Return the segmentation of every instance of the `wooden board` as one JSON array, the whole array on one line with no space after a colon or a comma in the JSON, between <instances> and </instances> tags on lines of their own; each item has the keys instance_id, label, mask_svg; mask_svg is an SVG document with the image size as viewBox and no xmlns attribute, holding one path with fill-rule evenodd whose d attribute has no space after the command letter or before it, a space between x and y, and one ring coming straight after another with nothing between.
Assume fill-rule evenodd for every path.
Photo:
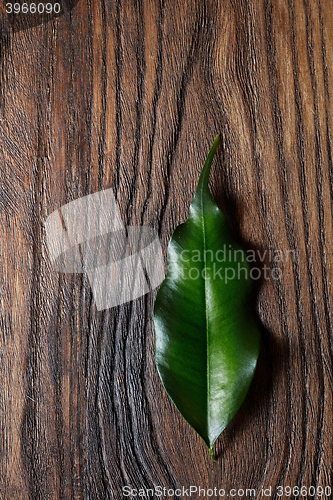
<instances>
[{"instance_id":1,"label":"wooden board","mask_svg":"<svg viewBox=\"0 0 333 500\"><path fill-rule=\"evenodd\" d=\"M124 485L133 488L223 488L230 499L232 487L254 498L263 498L262 489L272 488L272 499L289 497L279 486L332 487L333 431L332 393L333 171L332 156L333 98L333 6L331 0L80 0L72 11L48 23L14 33L3 15L1 23L0 186L0 429L0 490L2 499L122 499ZM202 441L180 416L163 390L154 362L153 304L157 290L127 304L98 312L86 274L58 274L52 267L46 245L45 222L48 215L66 203L103 189L113 188L124 224L148 225L157 229L166 259L166 246L175 227L185 220L203 162L217 132L222 139L211 177L211 192L229 219L236 238L245 248L255 250L259 272L257 311L263 327L263 340L256 375L244 405L214 447L219 460L214 465ZM328 491L317 498L331 498ZM266 265L268 278L262 277Z\"/></svg>"}]
</instances>

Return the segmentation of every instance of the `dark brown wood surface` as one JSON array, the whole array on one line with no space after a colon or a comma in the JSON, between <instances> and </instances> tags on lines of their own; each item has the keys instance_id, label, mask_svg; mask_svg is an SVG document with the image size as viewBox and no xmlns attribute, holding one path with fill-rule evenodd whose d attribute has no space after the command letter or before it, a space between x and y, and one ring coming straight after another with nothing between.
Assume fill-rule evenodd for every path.
<instances>
[{"instance_id":1,"label":"dark brown wood surface","mask_svg":"<svg viewBox=\"0 0 333 500\"><path fill-rule=\"evenodd\" d=\"M332 140L333 112L333 0L80 0L70 13L41 26L14 32L3 15L1 22L0 191L0 495L2 499L122 499L122 487L153 488L155 484L170 489L194 486L231 490L256 488L255 498L262 498L261 489L272 487L272 498L277 498L277 486L333 486L332 331L333 234L332 225L333 189ZM70 201L112 186L125 224L146 224L158 230L164 253L174 228L188 217L189 207L203 162L217 132L223 138L211 175L211 191L229 220L236 237L247 250L284 252L278 264L267 255L257 266L280 267L282 279L261 279L258 284L257 309L262 326L262 346L256 374L245 404L214 446L218 460L214 465L203 442L178 414L164 391L155 368L152 311L156 290L140 299L98 313L86 275L56 273L47 253L44 223L49 214Z\"/></svg>"}]
</instances>

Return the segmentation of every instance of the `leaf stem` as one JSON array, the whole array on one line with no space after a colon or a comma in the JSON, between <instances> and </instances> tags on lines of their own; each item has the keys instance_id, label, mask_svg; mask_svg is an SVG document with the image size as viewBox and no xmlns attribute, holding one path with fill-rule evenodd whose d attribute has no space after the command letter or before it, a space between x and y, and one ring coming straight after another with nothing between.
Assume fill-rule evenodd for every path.
<instances>
[{"instance_id":1,"label":"leaf stem","mask_svg":"<svg viewBox=\"0 0 333 500\"><path fill-rule=\"evenodd\" d=\"M214 453L213 448L209 448L209 451L213 462L216 462L215 454Z\"/></svg>"}]
</instances>

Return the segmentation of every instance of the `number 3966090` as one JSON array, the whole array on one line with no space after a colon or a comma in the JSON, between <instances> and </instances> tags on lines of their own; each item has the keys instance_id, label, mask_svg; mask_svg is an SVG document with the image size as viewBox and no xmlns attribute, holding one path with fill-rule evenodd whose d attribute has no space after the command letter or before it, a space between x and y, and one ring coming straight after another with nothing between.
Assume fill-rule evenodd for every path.
<instances>
[{"instance_id":1,"label":"number 3966090","mask_svg":"<svg viewBox=\"0 0 333 500\"><path fill-rule=\"evenodd\" d=\"M52 4L50 3L24 3L21 5L18 3L6 3L6 12L9 14L37 14L35 13L42 14L44 13L49 14L53 14L51 13L59 14L61 10L61 7L59 3Z\"/></svg>"}]
</instances>

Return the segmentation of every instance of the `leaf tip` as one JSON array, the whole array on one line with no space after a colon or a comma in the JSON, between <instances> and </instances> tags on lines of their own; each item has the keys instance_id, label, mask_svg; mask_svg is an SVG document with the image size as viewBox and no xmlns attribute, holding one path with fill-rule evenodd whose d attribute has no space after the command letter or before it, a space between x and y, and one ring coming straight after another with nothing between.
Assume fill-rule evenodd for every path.
<instances>
[{"instance_id":1,"label":"leaf tip","mask_svg":"<svg viewBox=\"0 0 333 500\"><path fill-rule=\"evenodd\" d=\"M220 141L220 137L218 133L215 138L212 146L210 152L211 158L211 162L213 158L214 157Z\"/></svg>"},{"instance_id":2,"label":"leaf tip","mask_svg":"<svg viewBox=\"0 0 333 500\"><path fill-rule=\"evenodd\" d=\"M209 448L209 451L213 462L216 462L216 458L214 453L213 448Z\"/></svg>"},{"instance_id":3,"label":"leaf tip","mask_svg":"<svg viewBox=\"0 0 333 500\"><path fill-rule=\"evenodd\" d=\"M198 183L197 190L201 190L204 186L208 188L208 183L210 172L211 166L219 144L220 140L220 136L216 135L212 146L207 157L200 175Z\"/></svg>"}]
</instances>

